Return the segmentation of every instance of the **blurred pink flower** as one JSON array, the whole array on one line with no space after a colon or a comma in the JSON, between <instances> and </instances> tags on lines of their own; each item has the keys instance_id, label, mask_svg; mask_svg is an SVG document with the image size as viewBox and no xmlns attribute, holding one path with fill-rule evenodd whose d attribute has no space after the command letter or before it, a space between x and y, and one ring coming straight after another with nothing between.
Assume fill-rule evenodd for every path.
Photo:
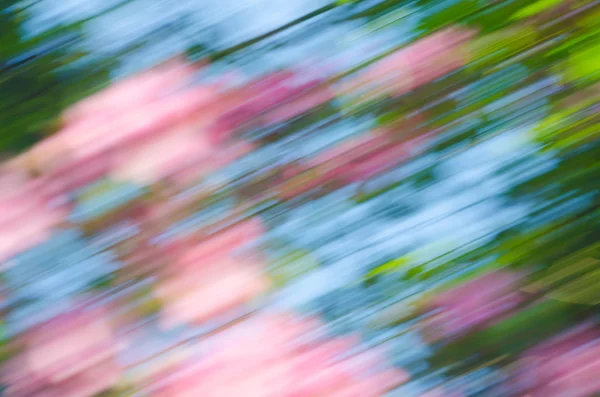
<instances>
[{"instance_id":1,"label":"blurred pink flower","mask_svg":"<svg viewBox=\"0 0 600 397\"><path fill-rule=\"evenodd\" d=\"M334 93L329 87L325 86L324 80L315 77L303 78L301 73L288 70L283 70L260 78L241 88L236 95L237 101L236 105L222 116L218 124L227 130L232 130L246 123L254 122L260 125L269 125L286 121L302 114L333 99Z\"/></svg>"},{"instance_id":2,"label":"blurred pink flower","mask_svg":"<svg viewBox=\"0 0 600 397\"><path fill-rule=\"evenodd\" d=\"M100 115L94 115L67 126L57 133L73 156L77 158L86 157L110 149L118 148L122 145L134 144L149 139L154 139L158 136L171 132L173 127L187 120L192 117L199 118L199 113L217 99L217 93L210 87L199 86L190 88L149 103L128 109L124 109L119 113L110 117L104 117ZM203 122L209 126L214 116L204 112L207 119ZM198 134L202 133L202 129L198 127Z\"/></svg>"},{"instance_id":3,"label":"blurred pink flower","mask_svg":"<svg viewBox=\"0 0 600 397\"><path fill-rule=\"evenodd\" d=\"M487 326L498 320L514 309L523 301L524 297L517 289L520 278L518 274L506 271L496 271L476 278L450 290L439 294L428 303L427 307L434 312L432 317L426 320L425 327L426 334L436 340L442 338L450 338L457 337L476 329Z\"/></svg>"},{"instance_id":4,"label":"blurred pink flower","mask_svg":"<svg viewBox=\"0 0 600 397\"><path fill-rule=\"evenodd\" d=\"M53 136L36 145L25 157L28 164L50 182L55 192L66 191L83 186L109 174L116 166L117 172L134 181L152 182L215 150L213 137L215 121L223 110L218 104L219 94L217 87L212 85L192 85L194 66L181 62L172 62L118 83L74 105L65 112L65 126ZM207 167L214 167L215 161L211 161ZM158 147L164 147L157 157Z\"/></svg>"},{"instance_id":5,"label":"blurred pink flower","mask_svg":"<svg viewBox=\"0 0 600 397\"><path fill-rule=\"evenodd\" d=\"M517 365L512 385L518 392L525 393L532 397L587 397L600 392L600 331L595 325L584 324L551 339L543 342L527 351Z\"/></svg>"},{"instance_id":6,"label":"blurred pink flower","mask_svg":"<svg viewBox=\"0 0 600 397\"><path fill-rule=\"evenodd\" d=\"M11 169L0 170L0 207L3 211L0 220L0 260L4 260L29 248L44 241L49 238L54 228L64 221L68 210L63 206L53 206L42 183L31 179L22 171Z\"/></svg>"},{"instance_id":7,"label":"blurred pink flower","mask_svg":"<svg viewBox=\"0 0 600 397\"><path fill-rule=\"evenodd\" d=\"M267 290L270 285L269 281L263 270L263 261L258 251L247 251L242 255L235 255L235 250L258 237L262 232L262 226L255 219L235 226L208 238L195 246L178 248L181 252L178 259L165 269L165 274L157 289L158 296L164 303L162 323L169 328L179 324L200 322L243 304Z\"/></svg>"},{"instance_id":8,"label":"blurred pink flower","mask_svg":"<svg viewBox=\"0 0 600 397\"><path fill-rule=\"evenodd\" d=\"M226 255L233 255L234 251L261 238L265 232L265 228L259 218L251 218L251 219L239 222L220 231L209 235L199 243L193 246L182 246L183 251L181 256L181 260L175 268L179 266L188 267L188 265L194 267L198 267L198 264L203 264L215 257L217 258Z\"/></svg>"},{"instance_id":9,"label":"blurred pink flower","mask_svg":"<svg viewBox=\"0 0 600 397\"><path fill-rule=\"evenodd\" d=\"M327 87L323 87L321 88L316 88L300 95L300 96L282 104L266 114L264 120L267 125L271 125L281 123L292 119L305 113L334 99L334 92Z\"/></svg>"},{"instance_id":10,"label":"blurred pink flower","mask_svg":"<svg viewBox=\"0 0 600 397\"><path fill-rule=\"evenodd\" d=\"M287 168L282 175L286 181L282 190L282 196L287 199L314 189L328 182L334 182L341 185L357 182L363 182L389 170L412 157L416 148L426 138L417 138L405 141L398 141L391 136L380 131L376 131L355 138L351 138L326 150L309 160Z\"/></svg>"},{"instance_id":11,"label":"blurred pink flower","mask_svg":"<svg viewBox=\"0 0 600 397\"><path fill-rule=\"evenodd\" d=\"M137 107L162 98L172 93L176 90L184 88L198 68L192 64L179 59L164 64L147 71L120 81L97 93L77 103L65 112L63 119L70 124L88 117L100 114L108 117L120 113L125 109Z\"/></svg>"},{"instance_id":12,"label":"blurred pink flower","mask_svg":"<svg viewBox=\"0 0 600 397\"><path fill-rule=\"evenodd\" d=\"M333 98L332 91L318 86L322 80L299 81L302 76L290 71L279 72L260 79L240 89L223 90L223 82L206 85L193 85L193 79L196 67L181 61L174 61L121 81L74 105L64 113L64 126L53 136L38 144L23 157L25 161L45 182L49 195L64 197L65 193L87 185L107 175L143 184L151 184L168 178L177 185L185 186L230 163L254 148L250 143L230 140L232 133L239 124L255 118L271 124L293 117ZM272 110L277 110L266 118L262 114ZM236 115L245 114L240 121Z\"/></svg>"},{"instance_id":13,"label":"blurred pink flower","mask_svg":"<svg viewBox=\"0 0 600 397\"><path fill-rule=\"evenodd\" d=\"M132 147L130 151L121 153L118 164L112 172L113 176L117 179L131 181L141 184L151 184L167 177L182 169L186 168L207 158L211 153L212 147L203 136L194 134L193 128L179 127L176 131Z\"/></svg>"},{"instance_id":14,"label":"blurred pink flower","mask_svg":"<svg viewBox=\"0 0 600 397\"><path fill-rule=\"evenodd\" d=\"M184 323L191 323L200 322L243 304L261 293L265 292L269 285L268 278L262 273L261 264L245 258L239 258L224 257L211 263L210 268L194 270L186 270L161 282L156 293L165 303L162 324L169 328Z\"/></svg>"},{"instance_id":15,"label":"blurred pink flower","mask_svg":"<svg viewBox=\"0 0 600 397\"><path fill-rule=\"evenodd\" d=\"M430 35L387 56L342 86L342 93L351 93L365 89L395 96L399 96L437 79L465 65L469 59L463 44L474 36L474 32L460 28L453 27Z\"/></svg>"},{"instance_id":16,"label":"blurred pink flower","mask_svg":"<svg viewBox=\"0 0 600 397\"><path fill-rule=\"evenodd\" d=\"M12 397L29 396L60 396L89 397L109 388L114 384L121 373L115 359L118 347L107 319L107 314L102 310L81 307L58 316L29 330L23 337L25 350L8 364L3 373L8 386L7 395Z\"/></svg>"},{"instance_id":17,"label":"blurred pink flower","mask_svg":"<svg viewBox=\"0 0 600 397\"><path fill-rule=\"evenodd\" d=\"M348 179L353 182L362 182L374 177L388 170L409 159L413 155L413 151L417 145L417 140L391 143L389 146L372 152L364 156L355 159L349 168L348 175Z\"/></svg>"},{"instance_id":18,"label":"blurred pink flower","mask_svg":"<svg viewBox=\"0 0 600 397\"><path fill-rule=\"evenodd\" d=\"M62 164L53 169L47 169L43 176L38 179L43 182L45 192L53 199L59 199L71 193L76 190L93 183L106 176L115 165L115 156L113 152L108 151L96 154L92 156L77 159L66 156L62 158Z\"/></svg>"},{"instance_id":19,"label":"blurred pink flower","mask_svg":"<svg viewBox=\"0 0 600 397\"><path fill-rule=\"evenodd\" d=\"M50 383L46 380L41 378L34 373L29 371L21 358L18 358L11 361L4 369L4 380L9 384L4 395L7 397L91 397L111 387L119 378L120 372L116 366L108 362L103 362L98 364L57 383Z\"/></svg>"},{"instance_id":20,"label":"blurred pink flower","mask_svg":"<svg viewBox=\"0 0 600 397\"><path fill-rule=\"evenodd\" d=\"M343 358L359 342L352 338L342 338L302 343L301 338L311 331L315 331L314 323L288 316L261 315L242 322L208 340L208 347L202 355L175 368L165 376L159 378L153 393L153 397L214 396L283 397L317 397L324 396L347 397L375 397L383 395L386 391L407 380L409 376L403 371L387 366L383 357L372 352L367 356L359 355Z\"/></svg>"}]
</instances>

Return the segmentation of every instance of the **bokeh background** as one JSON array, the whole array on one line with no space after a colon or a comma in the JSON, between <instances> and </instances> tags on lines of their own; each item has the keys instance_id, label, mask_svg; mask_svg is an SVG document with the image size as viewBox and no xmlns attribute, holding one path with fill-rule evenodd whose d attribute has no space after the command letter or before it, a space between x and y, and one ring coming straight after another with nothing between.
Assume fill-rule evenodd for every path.
<instances>
[{"instance_id":1,"label":"bokeh background","mask_svg":"<svg viewBox=\"0 0 600 397\"><path fill-rule=\"evenodd\" d=\"M600 3L586 0L337 0L246 0L3 0L0 4L0 151L4 156L0 186L0 240L2 315L2 376L5 396L328 396L539 396L584 397L600 395L600 333L596 324L600 300L599 189ZM303 339L345 341L352 334L360 340L317 357L300 378L270 372L264 383L218 389L251 373L266 373L288 348L305 348ZM373 360L395 373L370 374L376 365L365 360L350 372L318 378L316 374L374 350L385 352ZM190 361L196 382L175 376ZM214 361L220 375L194 364ZM313 389L295 390L309 378ZM264 333L253 339L255 322ZM94 329L99 320L112 331ZM211 351L213 340L225 352Z\"/></svg>"}]
</instances>

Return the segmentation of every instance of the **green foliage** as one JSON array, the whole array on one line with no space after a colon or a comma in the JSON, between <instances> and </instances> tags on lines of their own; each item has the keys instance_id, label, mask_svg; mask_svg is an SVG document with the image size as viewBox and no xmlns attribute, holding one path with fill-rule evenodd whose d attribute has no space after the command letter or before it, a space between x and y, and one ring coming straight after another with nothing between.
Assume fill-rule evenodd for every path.
<instances>
[{"instance_id":1,"label":"green foliage","mask_svg":"<svg viewBox=\"0 0 600 397\"><path fill-rule=\"evenodd\" d=\"M482 34L493 32L507 27L514 26L514 21L510 17L522 9L527 7L531 4L531 0L513 0L497 1L489 0L484 3L484 7L478 12L473 14L464 21L469 25L478 28Z\"/></svg>"},{"instance_id":2,"label":"green foliage","mask_svg":"<svg viewBox=\"0 0 600 397\"><path fill-rule=\"evenodd\" d=\"M565 81L579 85L586 85L598 81L600 77L600 43L595 43L572 53L572 54L566 62L564 66L564 77Z\"/></svg>"},{"instance_id":3,"label":"green foliage","mask_svg":"<svg viewBox=\"0 0 600 397\"><path fill-rule=\"evenodd\" d=\"M595 305L600 304L600 292L597 287L600 280L600 242L586 247L554 263L540 275L535 288L551 291L550 295L555 299L571 303L585 305Z\"/></svg>"},{"instance_id":4,"label":"green foliage","mask_svg":"<svg viewBox=\"0 0 600 397\"><path fill-rule=\"evenodd\" d=\"M367 280L381 276L396 273L403 273L403 278L424 281L446 270L443 260L439 260L444 254L450 251L454 248L454 244L450 241L435 241L392 260L386 262L370 270L365 276Z\"/></svg>"},{"instance_id":5,"label":"green foliage","mask_svg":"<svg viewBox=\"0 0 600 397\"><path fill-rule=\"evenodd\" d=\"M405 255L398 258L388 261L377 267L371 270L366 274L366 278L370 278L375 277L386 274L397 272L405 269L413 262L409 255Z\"/></svg>"},{"instance_id":6,"label":"green foliage","mask_svg":"<svg viewBox=\"0 0 600 397\"><path fill-rule=\"evenodd\" d=\"M487 2L479 0L443 0L441 1L428 1L424 2L427 8L427 11L419 26L421 30L428 33L458 22L468 16L478 12Z\"/></svg>"},{"instance_id":7,"label":"green foliage","mask_svg":"<svg viewBox=\"0 0 600 397\"><path fill-rule=\"evenodd\" d=\"M564 0L539 0L521 9L517 12L512 15L512 19L516 19L516 20L534 16L546 10L561 4Z\"/></svg>"},{"instance_id":8,"label":"green foliage","mask_svg":"<svg viewBox=\"0 0 600 397\"><path fill-rule=\"evenodd\" d=\"M114 274L110 274L103 276L93 281L89 287L93 290L103 290L108 288L114 285L116 278Z\"/></svg>"},{"instance_id":9,"label":"green foliage","mask_svg":"<svg viewBox=\"0 0 600 397\"><path fill-rule=\"evenodd\" d=\"M156 296L152 287L151 286L147 286L139 289L134 293L132 297L133 303L133 309L138 316L145 317L155 315L161 311L163 304Z\"/></svg>"},{"instance_id":10,"label":"green foliage","mask_svg":"<svg viewBox=\"0 0 600 397\"><path fill-rule=\"evenodd\" d=\"M88 55L76 48L77 40L81 39L81 26L78 22L70 26L61 26L48 30L37 36L23 38L20 24L27 18L27 11L20 8L17 1L9 1L1 15L0 28L0 57L3 61L0 82L0 152L18 152L30 146L50 132L52 122L64 108L86 95L100 84L108 80L108 67L99 63L81 62ZM76 62L82 66L75 67Z\"/></svg>"},{"instance_id":11,"label":"green foliage","mask_svg":"<svg viewBox=\"0 0 600 397\"><path fill-rule=\"evenodd\" d=\"M552 300L545 300L527 308L489 328L481 333L482 338L486 343L499 349L503 353L517 354L526 348L531 346L576 322L579 315L583 313L582 307L575 305L570 305L563 302Z\"/></svg>"},{"instance_id":12,"label":"green foliage","mask_svg":"<svg viewBox=\"0 0 600 397\"><path fill-rule=\"evenodd\" d=\"M600 120L596 114L585 111L578 111L573 108L559 111L551 115L540 123L534 130L540 142L544 143L546 149L571 149L597 139L600 132L597 127Z\"/></svg>"},{"instance_id":13,"label":"green foliage","mask_svg":"<svg viewBox=\"0 0 600 397\"><path fill-rule=\"evenodd\" d=\"M487 65L494 65L511 57L534 45L538 39L538 34L533 28L526 26L516 26L494 32L478 37L469 44L472 62L469 67L475 69Z\"/></svg>"}]
</instances>

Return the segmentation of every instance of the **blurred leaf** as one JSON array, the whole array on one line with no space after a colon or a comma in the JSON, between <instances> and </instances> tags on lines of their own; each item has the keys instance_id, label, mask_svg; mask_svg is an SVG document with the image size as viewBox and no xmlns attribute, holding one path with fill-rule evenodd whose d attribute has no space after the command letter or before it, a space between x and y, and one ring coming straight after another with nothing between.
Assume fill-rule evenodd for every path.
<instances>
[{"instance_id":1,"label":"blurred leaf","mask_svg":"<svg viewBox=\"0 0 600 397\"><path fill-rule=\"evenodd\" d=\"M580 26L587 28L591 28L596 27L600 25L600 9L596 8L593 9L585 13L582 18L577 21L577 25Z\"/></svg>"},{"instance_id":2,"label":"blurred leaf","mask_svg":"<svg viewBox=\"0 0 600 397\"><path fill-rule=\"evenodd\" d=\"M564 77L566 81L582 85L597 81L600 76L600 42L572 54L564 66Z\"/></svg>"},{"instance_id":3,"label":"blurred leaf","mask_svg":"<svg viewBox=\"0 0 600 397\"><path fill-rule=\"evenodd\" d=\"M451 24L454 24L462 18L476 12L486 3L480 0L443 0L432 2L428 10L426 15L421 22L419 26L422 30L429 33Z\"/></svg>"},{"instance_id":4,"label":"blurred leaf","mask_svg":"<svg viewBox=\"0 0 600 397\"><path fill-rule=\"evenodd\" d=\"M367 279L390 273L396 272L400 270L404 270L412 261L408 255L405 255L398 258L389 261L369 271L365 276Z\"/></svg>"},{"instance_id":5,"label":"blurred leaf","mask_svg":"<svg viewBox=\"0 0 600 397\"><path fill-rule=\"evenodd\" d=\"M138 315L145 317L151 316L157 313L161 310L163 306L161 301L157 297L154 293L154 289L151 285L147 285L140 288L136 289L130 298L132 301L132 307L134 312Z\"/></svg>"},{"instance_id":6,"label":"blurred leaf","mask_svg":"<svg viewBox=\"0 0 600 397\"><path fill-rule=\"evenodd\" d=\"M519 26L500 30L495 32L484 35L475 39L468 44L470 51L472 62L467 68L474 70L482 66L496 64L520 52L536 43L538 38L536 32L533 28L526 26Z\"/></svg>"},{"instance_id":7,"label":"blurred leaf","mask_svg":"<svg viewBox=\"0 0 600 397\"><path fill-rule=\"evenodd\" d=\"M594 141L600 133L597 126L600 121L596 111L597 95L588 95L577 103L565 109L557 110L539 123L534 129L537 139L542 143L546 145L545 149L572 149L584 143Z\"/></svg>"},{"instance_id":8,"label":"blurred leaf","mask_svg":"<svg viewBox=\"0 0 600 397\"><path fill-rule=\"evenodd\" d=\"M515 314L482 332L482 338L490 348L497 349L502 353L517 354L529 347L571 325L577 321L579 314L583 313L584 308L554 300L548 300L534 305Z\"/></svg>"},{"instance_id":9,"label":"blurred leaf","mask_svg":"<svg viewBox=\"0 0 600 397\"><path fill-rule=\"evenodd\" d=\"M489 0L485 2L486 7L478 12L474 13L467 18L465 22L469 25L478 28L483 34L493 32L513 25L514 21L509 17L519 10L530 5L532 0L507 0L499 1Z\"/></svg>"},{"instance_id":10,"label":"blurred leaf","mask_svg":"<svg viewBox=\"0 0 600 397\"><path fill-rule=\"evenodd\" d=\"M564 0L539 0L513 14L512 19L521 19L536 15L537 14L555 6L562 3Z\"/></svg>"},{"instance_id":11,"label":"blurred leaf","mask_svg":"<svg viewBox=\"0 0 600 397\"><path fill-rule=\"evenodd\" d=\"M96 289L100 290L105 289L112 286L116 279L115 275L113 274L109 274L104 276L97 279L90 284L90 288L92 289Z\"/></svg>"},{"instance_id":12,"label":"blurred leaf","mask_svg":"<svg viewBox=\"0 0 600 397\"><path fill-rule=\"evenodd\" d=\"M600 261L597 257L600 256L600 242L586 247L574 253L555 263L542 273L534 284L534 288L547 290L552 298L566 302L587 305L595 305L600 303L600 291L596 288L599 277Z\"/></svg>"}]
</instances>

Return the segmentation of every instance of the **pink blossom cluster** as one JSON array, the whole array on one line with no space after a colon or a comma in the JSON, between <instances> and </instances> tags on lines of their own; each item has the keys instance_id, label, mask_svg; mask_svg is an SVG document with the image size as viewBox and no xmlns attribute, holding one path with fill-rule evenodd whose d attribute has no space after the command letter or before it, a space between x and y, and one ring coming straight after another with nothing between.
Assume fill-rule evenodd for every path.
<instances>
[{"instance_id":1,"label":"pink blossom cluster","mask_svg":"<svg viewBox=\"0 0 600 397\"><path fill-rule=\"evenodd\" d=\"M117 341L106 311L83 305L34 327L21 336L22 352L8 362L2 370L3 380L8 386L5 396L10 397L89 397L112 387L120 377L121 370L116 360L120 345Z\"/></svg>"},{"instance_id":2,"label":"pink blossom cluster","mask_svg":"<svg viewBox=\"0 0 600 397\"><path fill-rule=\"evenodd\" d=\"M294 118L330 101L334 98L334 93L325 79L317 77L307 78L297 72L290 70L282 70L257 79L240 88L233 94L235 101L227 112L221 117L219 125L224 131L229 131L245 125L266 126L280 123Z\"/></svg>"},{"instance_id":3,"label":"pink blossom cluster","mask_svg":"<svg viewBox=\"0 0 600 397\"><path fill-rule=\"evenodd\" d=\"M515 367L512 386L517 392L533 397L587 397L600 392L600 329L594 324L584 324L545 341L525 352Z\"/></svg>"},{"instance_id":4,"label":"pink blossom cluster","mask_svg":"<svg viewBox=\"0 0 600 397\"><path fill-rule=\"evenodd\" d=\"M148 184L178 175L191 168L198 170L198 176L225 164L245 152L237 145L225 145L214 131L217 119L223 110L219 101L220 91L218 85L194 84L196 69L188 63L176 61L161 66L117 83L74 105L64 113L62 128L52 136L34 147L27 155L30 166L53 183L56 193L64 193L86 185L102 177Z\"/></svg>"},{"instance_id":5,"label":"pink blossom cluster","mask_svg":"<svg viewBox=\"0 0 600 397\"><path fill-rule=\"evenodd\" d=\"M11 165L6 165L0 171L0 205L2 212L0 219L0 261L3 261L46 240L63 221L68 213L69 208L62 203L54 202L47 193L46 187L41 181L32 179L23 171Z\"/></svg>"},{"instance_id":6,"label":"pink blossom cluster","mask_svg":"<svg viewBox=\"0 0 600 397\"><path fill-rule=\"evenodd\" d=\"M381 396L390 389L406 381L409 375L401 370L390 367L380 355L372 351L356 355L350 355L351 349L357 346L355 338L322 338L316 341L301 340L307 333L314 332L318 322L297 318L292 315L279 315L263 314L240 323L220 333L207 342L207 347L201 354L173 368L166 374L159 374L152 397L216 396L279 397L370 397Z\"/></svg>"},{"instance_id":7,"label":"pink blossom cluster","mask_svg":"<svg viewBox=\"0 0 600 397\"><path fill-rule=\"evenodd\" d=\"M270 283L264 272L265 262L258 250L246 247L242 252L235 252L260 237L263 232L263 226L256 218L235 225L215 234L211 235L197 243L184 242L175 244L173 259L160 274L160 280L156 291L159 298L164 304L162 315L162 324L168 328L183 324L198 323L248 302L268 290Z\"/></svg>"},{"instance_id":8,"label":"pink blossom cluster","mask_svg":"<svg viewBox=\"0 0 600 397\"><path fill-rule=\"evenodd\" d=\"M513 313L517 306L524 301L524 297L518 289L520 278L519 274L503 270L489 273L471 280L436 296L426 305L433 315L425 321L425 333L433 340L458 337L472 331L484 328Z\"/></svg>"},{"instance_id":9,"label":"pink blossom cluster","mask_svg":"<svg viewBox=\"0 0 600 397\"><path fill-rule=\"evenodd\" d=\"M280 188L281 194L284 198L290 198L329 183L341 186L356 182L364 182L396 166L412 157L418 148L426 140L424 136L406 140L399 140L387 131L373 131L369 133L346 140L318 154L314 157L291 165L284 171L282 187Z\"/></svg>"},{"instance_id":10,"label":"pink blossom cluster","mask_svg":"<svg viewBox=\"0 0 600 397\"><path fill-rule=\"evenodd\" d=\"M437 33L432 34L388 55L374 64L365 71L352 78L340 88L342 93L357 93L369 96L383 94L393 96L401 96L417 88L442 77L464 66L469 60L469 52L465 44L474 37L475 32L461 28L451 27Z\"/></svg>"}]
</instances>

